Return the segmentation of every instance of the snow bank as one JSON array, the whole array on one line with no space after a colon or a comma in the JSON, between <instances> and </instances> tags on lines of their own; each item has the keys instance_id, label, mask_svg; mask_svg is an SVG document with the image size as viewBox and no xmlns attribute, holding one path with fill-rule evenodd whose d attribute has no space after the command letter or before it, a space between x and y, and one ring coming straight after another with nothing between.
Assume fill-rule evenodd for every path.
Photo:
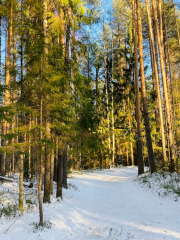
<instances>
[{"instance_id":1,"label":"snow bank","mask_svg":"<svg viewBox=\"0 0 180 240\"><path fill-rule=\"evenodd\" d=\"M167 197L177 202L180 197L180 174L176 173L171 173L173 174L168 173L164 172L166 173L155 173L151 174L149 173L145 173L137 177L137 179L135 179L135 181L137 180L140 184L145 190L153 192L153 194L163 197Z\"/></svg>"}]
</instances>

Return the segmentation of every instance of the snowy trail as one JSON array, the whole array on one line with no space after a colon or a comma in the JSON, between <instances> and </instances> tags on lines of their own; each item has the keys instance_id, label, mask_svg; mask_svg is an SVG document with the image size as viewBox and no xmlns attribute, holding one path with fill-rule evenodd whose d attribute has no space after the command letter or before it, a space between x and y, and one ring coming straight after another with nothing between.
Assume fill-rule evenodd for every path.
<instances>
[{"instance_id":1,"label":"snowy trail","mask_svg":"<svg viewBox=\"0 0 180 240\"><path fill-rule=\"evenodd\" d=\"M69 182L72 186L69 190L65 190L63 203L55 202L44 207L44 217L52 223L51 229L46 229L42 231L33 232L32 222L37 222L38 218L38 213L34 213L26 215L17 220L11 227L5 235L4 233L12 221L8 222L0 223L0 240L41 240L73 240L94 240L98 239L123 240L130 240L134 239L141 240L150 240L167 239L171 240L180 239L180 205L178 201L176 202L171 199L159 197L154 195L150 192L145 191L136 183L132 180L137 174L137 167L130 167L126 168L118 168L110 170L88 172L81 174L76 174L71 178ZM73 189L75 185L78 189Z\"/></svg>"}]
</instances>

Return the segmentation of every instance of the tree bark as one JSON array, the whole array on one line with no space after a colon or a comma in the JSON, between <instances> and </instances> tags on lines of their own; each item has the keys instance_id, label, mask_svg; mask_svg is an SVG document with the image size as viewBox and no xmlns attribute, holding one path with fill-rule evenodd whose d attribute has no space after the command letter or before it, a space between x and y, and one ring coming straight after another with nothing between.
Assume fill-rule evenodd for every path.
<instances>
[{"instance_id":1,"label":"tree bark","mask_svg":"<svg viewBox=\"0 0 180 240\"><path fill-rule=\"evenodd\" d=\"M19 211L23 211L23 170L24 160L24 156L21 152L21 154L19 154Z\"/></svg>"},{"instance_id":2,"label":"tree bark","mask_svg":"<svg viewBox=\"0 0 180 240\"><path fill-rule=\"evenodd\" d=\"M166 150L166 143L165 138L164 125L162 109L161 96L160 86L158 70L158 62L157 62L155 50L153 38L152 25L150 11L149 4L150 6L149 0L146 0L146 7L148 19L148 25L149 35L151 50L152 58L153 62L156 85L157 98L159 113L160 131L161 131L162 143L163 159L164 163L167 163Z\"/></svg>"},{"instance_id":3,"label":"tree bark","mask_svg":"<svg viewBox=\"0 0 180 240\"><path fill-rule=\"evenodd\" d=\"M171 0L173 5L174 14L176 27L177 35L178 39L179 49L180 51L180 35L178 25L176 12L175 7L174 0Z\"/></svg>"},{"instance_id":4,"label":"tree bark","mask_svg":"<svg viewBox=\"0 0 180 240\"><path fill-rule=\"evenodd\" d=\"M49 141L51 141L51 133L50 118L49 114L50 116L49 110L45 109L46 114L45 123L46 140L47 140L45 148L46 149L45 154L45 168L44 187L44 197L43 201L45 202L49 202L50 204L50 188L51 190L50 181L50 174L51 152L51 148L49 145ZM45 56L44 58L46 59L47 58L48 50L47 43L48 45L48 37L47 33L48 29L48 20L47 22L48 16L48 4L47 0L44 0L43 4L44 10L43 22L44 34L44 40L45 46L44 50ZM46 104L50 103L49 102L49 95L46 95Z\"/></svg>"},{"instance_id":5,"label":"tree bark","mask_svg":"<svg viewBox=\"0 0 180 240\"><path fill-rule=\"evenodd\" d=\"M138 61L137 42L137 33L136 28L135 9L135 0L132 0L132 8L133 26L133 30L134 48L134 59L135 77L135 83L136 93L135 91L136 97L136 112L137 130L137 147L138 165L138 174L140 174L144 173L144 169L143 152L142 146L141 131L141 126L140 107L140 103L139 88L138 69Z\"/></svg>"},{"instance_id":6,"label":"tree bark","mask_svg":"<svg viewBox=\"0 0 180 240\"><path fill-rule=\"evenodd\" d=\"M58 157L57 172L57 188L56 197L61 197L62 199L62 187L63 171L63 156L60 151L60 149L58 153Z\"/></svg>"},{"instance_id":7,"label":"tree bark","mask_svg":"<svg viewBox=\"0 0 180 240\"><path fill-rule=\"evenodd\" d=\"M50 179L51 177L50 182L50 192L52 196L53 194L53 184L54 170L54 159L55 157L54 150L52 147L51 152L51 157L50 172Z\"/></svg>"},{"instance_id":8,"label":"tree bark","mask_svg":"<svg viewBox=\"0 0 180 240\"><path fill-rule=\"evenodd\" d=\"M148 112L148 108L146 96L145 76L144 68L143 49L143 42L142 31L141 12L141 4L140 0L136 0L137 8L136 7L137 17L138 36L139 52L140 67L141 85L141 92L142 96L143 110L145 126L146 136L148 152L149 162L151 170L151 174L152 173L156 171L156 167L154 159L154 155L152 145L151 132L150 128Z\"/></svg>"},{"instance_id":9,"label":"tree bark","mask_svg":"<svg viewBox=\"0 0 180 240\"><path fill-rule=\"evenodd\" d=\"M67 154L67 150L63 156L63 178L62 185L66 190L68 188L67 181L67 156L68 158Z\"/></svg>"},{"instance_id":10,"label":"tree bark","mask_svg":"<svg viewBox=\"0 0 180 240\"><path fill-rule=\"evenodd\" d=\"M43 153L42 140L43 136L42 134L43 120L42 122L43 114L43 105L42 88L42 57L41 59L41 76L40 90L41 94L40 99L40 140L40 153L39 170L39 177L38 192L39 208L39 225L42 226L43 226L43 217L42 202L42 198L41 191L42 187L43 171Z\"/></svg>"},{"instance_id":11,"label":"tree bark","mask_svg":"<svg viewBox=\"0 0 180 240\"><path fill-rule=\"evenodd\" d=\"M167 122L168 136L170 148L170 153L171 171L174 171L174 147L172 129L170 115L169 96L168 95L166 79L165 68L164 59L163 42L162 43L163 38L162 34L161 23L158 28L157 10L157 8L155 0L152 0L153 12L154 19L157 37L158 42L159 54L161 67L161 71L163 86L163 90L165 103L165 107ZM161 8L161 4L159 4L159 15L160 19L162 19ZM161 3L161 0L159 0L159 3ZM159 28L160 26L160 30Z\"/></svg>"}]
</instances>

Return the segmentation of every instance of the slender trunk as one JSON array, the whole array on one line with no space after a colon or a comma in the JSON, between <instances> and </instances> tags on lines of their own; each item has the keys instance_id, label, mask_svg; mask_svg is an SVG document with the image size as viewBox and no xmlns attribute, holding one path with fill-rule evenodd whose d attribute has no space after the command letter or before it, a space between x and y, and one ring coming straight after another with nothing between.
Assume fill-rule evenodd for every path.
<instances>
[{"instance_id":1,"label":"slender trunk","mask_svg":"<svg viewBox=\"0 0 180 240\"><path fill-rule=\"evenodd\" d=\"M139 88L138 69L138 61L137 42L137 33L136 28L135 9L135 0L132 0L132 8L133 26L133 30L134 48L134 59L135 77L136 96L136 112L137 130L137 147L138 165L138 174L140 174L144 173L144 169L143 152L141 135L141 126L140 107L140 103Z\"/></svg>"},{"instance_id":2,"label":"slender trunk","mask_svg":"<svg viewBox=\"0 0 180 240\"><path fill-rule=\"evenodd\" d=\"M172 98L172 103L173 107L172 105L173 113L173 118L175 129L176 141L177 143L177 126L176 119L175 106L174 91L174 87L172 81L172 69L171 64L170 53L168 39L167 29L166 18L165 13L164 16L164 20L165 34L166 48L167 60L168 66L169 82L170 80L169 85L170 85L169 88L169 92L171 92ZM178 88L177 89L178 91Z\"/></svg>"},{"instance_id":3,"label":"slender trunk","mask_svg":"<svg viewBox=\"0 0 180 240\"><path fill-rule=\"evenodd\" d=\"M21 154L19 156L19 211L23 211L23 170L24 160L24 156L25 155Z\"/></svg>"},{"instance_id":4,"label":"slender trunk","mask_svg":"<svg viewBox=\"0 0 180 240\"><path fill-rule=\"evenodd\" d=\"M63 176L62 185L66 190L68 188L67 181L67 150L63 156Z\"/></svg>"},{"instance_id":5,"label":"slender trunk","mask_svg":"<svg viewBox=\"0 0 180 240\"><path fill-rule=\"evenodd\" d=\"M107 68L107 59L106 52L105 43L104 45L104 57L105 73L105 89L106 93L105 91L106 97L106 109L107 123L107 127L108 131L107 129L108 133L107 131L108 139L107 157L107 162L106 160L107 166L105 167L110 166L111 166L110 151L110 143L109 128L109 99L108 84Z\"/></svg>"},{"instance_id":6,"label":"slender trunk","mask_svg":"<svg viewBox=\"0 0 180 240\"><path fill-rule=\"evenodd\" d=\"M161 36L162 34L162 29L159 30L158 26L157 11L156 3L155 0L152 0L153 12L157 37L158 42L159 54L161 66L161 71L163 86L164 97L165 103L166 116L167 120L167 125L170 151L170 157L171 167L170 165L171 171L174 171L174 153L173 138L171 121L170 116L169 95L168 97L168 95L166 79L165 68L164 59L163 42L162 43L163 36ZM160 3L159 6L159 11L160 19L162 19L161 9L161 5ZM159 0L159 4L161 1L162 0ZM160 23L159 27L161 27L161 25Z\"/></svg>"},{"instance_id":7,"label":"slender trunk","mask_svg":"<svg viewBox=\"0 0 180 240\"><path fill-rule=\"evenodd\" d=\"M129 165L129 151L128 147L130 147L128 145L130 144L126 143L126 163L128 167Z\"/></svg>"},{"instance_id":8,"label":"slender trunk","mask_svg":"<svg viewBox=\"0 0 180 240\"><path fill-rule=\"evenodd\" d=\"M23 175L24 169L24 156L26 156L22 153L20 153L19 158L19 211L23 211L23 177L24 173ZM22 35L21 38L21 54L20 58L21 66L20 65L21 73L21 95L22 97L22 92L23 76L23 60L22 43ZM21 28L22 26L22 5L23 1L21 0ZM24 140L25 140L25 134L23 137L23 134L20 138L20 142ZM22 118L24 117L22 113Z\"/></svg>"},{"instance_id":9,"label":"slender trunk","mask_svg":"<svg viewBox=\"0 0 180 240\"><path fill-rule=\"evenodd\" d=\"M174 0L171 0L173 5L174 14L176 27L177 34L179 46L179 51L180 49L180 35L178 25L176 12L175 7Z\"/></svg>"},{"instance_id":10,"label":"slender trunk","mask_svg":"<svg viewBox=\"0 0 180 240\"><path fill-rule=\"evenodd\" d=\"M51 150L47 142L46 144L45 151L45 168L44 185L44 197L43 201L46 202L50 203L51 187ZM45 125L46 137L49 141L50 137L51 130L50 127L50 120L48 116L46 119Z\"/></svg>"},{"instance_id":11,"label":"slender trunk","mask_svg":"<svg viewBox=\"0 0 180 240\"><path fill-rule=\"evenodd\" d=\"M70 7L68 7L67 14L67 19L66 34L66 39L65 54L65 67L69 66L68 65L69 57L69 51L70 41L71 25L71 16L72 12Z\"/></svg>"},{"instance_id":12,"label":"slender trunk","mask_svg":"<svg viewBox=\"0 0 180 240\"><path fill-rule=\"evenodd\" d=\"M170 118L171 124L173 120L172 117L172 111L171 98L171 94L169 81L169 77L168 58L167 45L168 43L166 42L166 38L165 36L163 41L164 45L163 43L164 49L164 56L165 68L166 76L167 92L169 97L168 101L169 99L169 106L170 110L169 115L170 113ZM165 23L165 19L163 17L163 23ZM164 33L165 31L165 25L164 27Z\"/></svg>"},{"instance_id":13,"label":"slender trunk","mask_svg":"<svg viewBox=\"0 0 180 240\"><path fill-rule=\"evenodd\" d=\"M45 202L49 202L50 204L50 172L51 154L51 147L50 147L48 142L51 141L51 136L50 138L51 133L50 120L51 120L49 114L50 116L49 110L46 109L45 128L47 143L46 141L45 152L45 168L44 187L44 197L43 201ZM48 20L48 4L47 0L44 0L43 6L44 8L44 17L43 21L44 33L44 37L45 47L44 51L45 55L45 59L47 58L48 50L47 44L48 44L48 23L47 18ZM48 105L49 101L49 96L47 93L46 98L46 102Z\"/></svg>"},{"instance_id":14,"label":"slender trunk","mask_svg":"<svg viewBox=\"0 0 180 240\"><path fill-rule=\"evenodd\" d=\"M54 174L53 179L56 183L57 181L57 172L58 158L58 139L57 135L55 139L56 143L55 153L54 166Z\"/></svg>"},{"instance_id":15,"label":"slender trunk","mask_svg":"<svg viewBox=\"0 0 180 240\"><path fill-rule=\"evenodd\" d=\"M28 175L30 179L32 177L31 162L31 134L30 133L31 129L32 125L31 127L32 123L32 118L30 114L29 119L29 130L28 145L28 170L29 168Z\"/></svg>"},{"instance_id":16,"label":"slender trunk","mask_svg":"<svg viewBox=\"0 0 180 240\"><path fill-rule=\"evenodd\" d=\"M114 96L113 98L114 91L114 87L112 82L112 166L116 165L115 164L115 139L114 124Z\"/></svg>"},{"instance_id":17,"label":"slender trunk","mask_svg":"<svg viewBox=\"0 0 180 240\"><path fill-rule=\"evenodd\" d=\"M154 63L153 52L152 45L150 40L150 36L149 38L150 51L151 61L152 76L153 84L153 91L156 92L156 88L157 88L156 84L155 75ZM157 123L158 121L158 107L156 103L155 108L155 119ZM155 97L156 102L157 101L157 97Z\"/></svg>"},{"instance_id":18,"label":"slender trunk","mask_svg":"<svg viewBox=\"0 0 180 240\"><path fill-rule=\"evenodd\" d=\"M12 42L12 34L13 30L12 26L13 16L13 4L11 0L9 4L10 6L10 13L8 25L8 35L7 52L6 64L6 68L5 85L8 87L5 89L4 106L8 106L10 102L10 89L9 91L10 83L10 78L11 78L10 74L11 58ZM9 124L7 122L6 125L6 134L9 128Z\"/></svg>"},{"instance_id":19,"label":"slender trunk","mask_svg":"<svg viewBox=\"0 0 180 240\"><path fill-rule=\"evenodd\" d=\"M164 14L164 21L165 35L166 47L167 61L168 67L169 81L169 92L171 92L172 100L172 109L171 107L173 118L172 116L172 121L174 124L174 129L175 139L176 145L178 141L177 130L177 124L176 120L175 105L175 99L174 95L175 95L173 82L172 81L172 69L170 55L169 45L168 41L167 26L165 12ZM178 173L178 167L179 151L177 153L176 170ZM176 88L178 92L177 95L178 95L179 91L178 91L178 87Z\"/></svg>"},{"instance_id":20,"label":"slender trunk","mask_svg":"<svg viewBox=\"0 0 180 240\"><path fill-rule=\"evenodd\" d=\"M42 89L42 81L40 84L41 97L40 98L40 128L41 126L40 131L40 154L39 171L39 177L38 192L39 208L39 225L42 226L43 226L43 218L42 201L42 197L41 192L42 186L43 170L43 159L42 142L42 130L43 122L42 124L43 106ZM42 73L42 58L41 60L41 75ZM42 76L41 77L42 79Z\"/></svg>"},{"instance_id":21,"label":"slender trunk","mask_svg":"<svg viewBox=\"0 0 180 240\"><path fill-rule=\"evenodd\" d=\"M114 63L114 55L113 51L114 47L113 38L113 33L112 36L112 84L111 82L112 86L112 166L116 165L115 164L115 140L114 125L114 86L113 79Z\"/></svg>"},{"instance_id":22,"label":"slender trunk","mask_svg":"<svg viewBox=\"0 0 180 240\"><path fill-rule=\"evenodd\" d=\"M13 51L14 49L13 54L13 82L15 85L16 81L16 63L17 59L16 54L17 46L16 48L17 42L17 37L15 36L15 32L13 35L14 35L13 40ZM13 150L12 159L12 166L11 170L14 174L14 168L15 158L15 154ZM12 97L12 101L13 105L15 103L16 93L15 88L13 90ZM15 127L16 116L13 116L11 128L12 128L12 132ZM15 142L15 138L12 138L12 144L13 146ZM13 31L14 33L14 30Z\"/></svg>"},{"instance_id":23,"label":"slender trunk","mask_svg":"<svg viewBox=\"0 0 180 240\"><path fill-rule=\"evenodd\" d=\"M131 165L134 166L134 159L133 148L133 144L134 143L130 142L131 154Z\"/></svg>"},{"instance_id":24,"label":"slender trunk","mask_svg":"<svg viewBox=\"0 0 180 240\"><path fill-rule=\"evenodd\" d=\"M132 131L132 110L130 104L130 97L129 99L130 90L128 86L128 106L129 106L128 111L129 125L129 129L131 133ZM131 165L134 165L133 149L133 145L131 140L130 142L130 149L131 161Z\"/></svg>"},{"instance_id":25,"label":"slender trunk","mask_svg":"<svg viewBox=\"0 0 180 240\"><path fill-rule=\"evenodd\" d=\"M61 1L59 3L58 15L59 13L59 25L60 33L58 39L58 43L62 44L61 45L62 51L62 56L64 56L65 50L65 36L63 35L65 35L64 31L65 33L64 24L64 14L63 7Z\"/></svg>"},{"instance_id":26,"label":"slender trunk","mask_svg":"<svg viewBox=\"0 0 180 240\"><path fill-rule=\"evenodd\" d=\"M61 197L62 199L62 187L63 171L63 156L60 151L59 149L58 153L58 157L57 172L57 188L56 197Z\"/></svg>"},{"instance_id":27,"label":"slender trunk","mask_svg":"<svg viewBox=\"0 0 180 240\"><path fill-rule=\"evenodd\" d=\"M161 96L160 86L158 70L158 63L156 58L156 54L155 51L153 38L152 25L150 11L149 4L150 6L149 0L146 0L146 7L148 19L148 25L149 35L151 50L152 57L154 69L155 78L157 98L159 113L159 119L161 135L162 139L162 143L163 159L164 163L168 162L167 161L166 152L166 145L165 138L164 125L162 109Z\"/></svg>"},{"instance_id":28,"label":"slender trunk","mask_svg":"<svg viewBox=\"0 0 180 240\"><path fill-rule=\"evenodd\" d=\"M136 0L137 6L136 10L137 12L137 19L138 35L139 51L140 69L141 82L141 86L142 92L141 90L142 97L143 109L145 126L146 136L148 152L149 162L151 170L151 174L152 173L156 171L156 167L154 159L154 155L152 145L151 132L150 128L148 112L148 108L146 96L145 76L144 67L143 48L142 26L141 17L141 4L140 0Z\"/></svg>"},{"instance_id":29,"label":"slender trunk","mask_svg":"<svg viewBox=\"0 0 180 240\"><path fill-rule=\"evenodd\" d=\"M50 172L50 179L51 177L50 182L50 192L52 196L53 194L53 184L54 170L54 159L55 157L54 150L52 147L51 152L51 157Z\"/></svg>"}]
</instances>

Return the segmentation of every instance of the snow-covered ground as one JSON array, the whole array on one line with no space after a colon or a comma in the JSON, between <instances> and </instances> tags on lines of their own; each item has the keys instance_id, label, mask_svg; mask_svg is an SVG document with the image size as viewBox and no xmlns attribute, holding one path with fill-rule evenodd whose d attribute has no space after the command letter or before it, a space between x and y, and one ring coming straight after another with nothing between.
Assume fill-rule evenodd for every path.
<instances>
[{"instance_id":1,"label":"snow-covered ground","mask_svg":"<svg viewBox=\"0 0 180 240\"><path fill-rule=\"evenodd\" d=\"M136 179L141 185L145 190L153 192L156 195L164 197L170 198L175 201L176 201L180 200L180 174L173 172L175 173L171 173L163 172L165 173L160 173L154 172L156 173L151 174L148 172L139 176Z\"/></svg>"},{"instance_id":2,"label":"snow-covered ground","mask_svg":"<svg viewBox=\"0 0 180 240\"><path fill-rule=\"evenodd\" d=\"M64 191L64 197L63 201L58 201L52 197L52 203L44 205L44 217L48 223L51 223L50 228L45 228L41 231L40 229L37 230L34 226L38 221L38 209L37 207L17 219L5 219L3 216L0 220L0 240L63 240L94 240L98 239L121 240L130 240L134 239L141 240L180 239L180 200L178 197L174 202L173 198L158 196L151 191L147 191L134 179L137 175L137 167L125 167L112 169L79 173L74 173L72 178L69 181L69 189Z\"/></svg>"}]
</instances>

